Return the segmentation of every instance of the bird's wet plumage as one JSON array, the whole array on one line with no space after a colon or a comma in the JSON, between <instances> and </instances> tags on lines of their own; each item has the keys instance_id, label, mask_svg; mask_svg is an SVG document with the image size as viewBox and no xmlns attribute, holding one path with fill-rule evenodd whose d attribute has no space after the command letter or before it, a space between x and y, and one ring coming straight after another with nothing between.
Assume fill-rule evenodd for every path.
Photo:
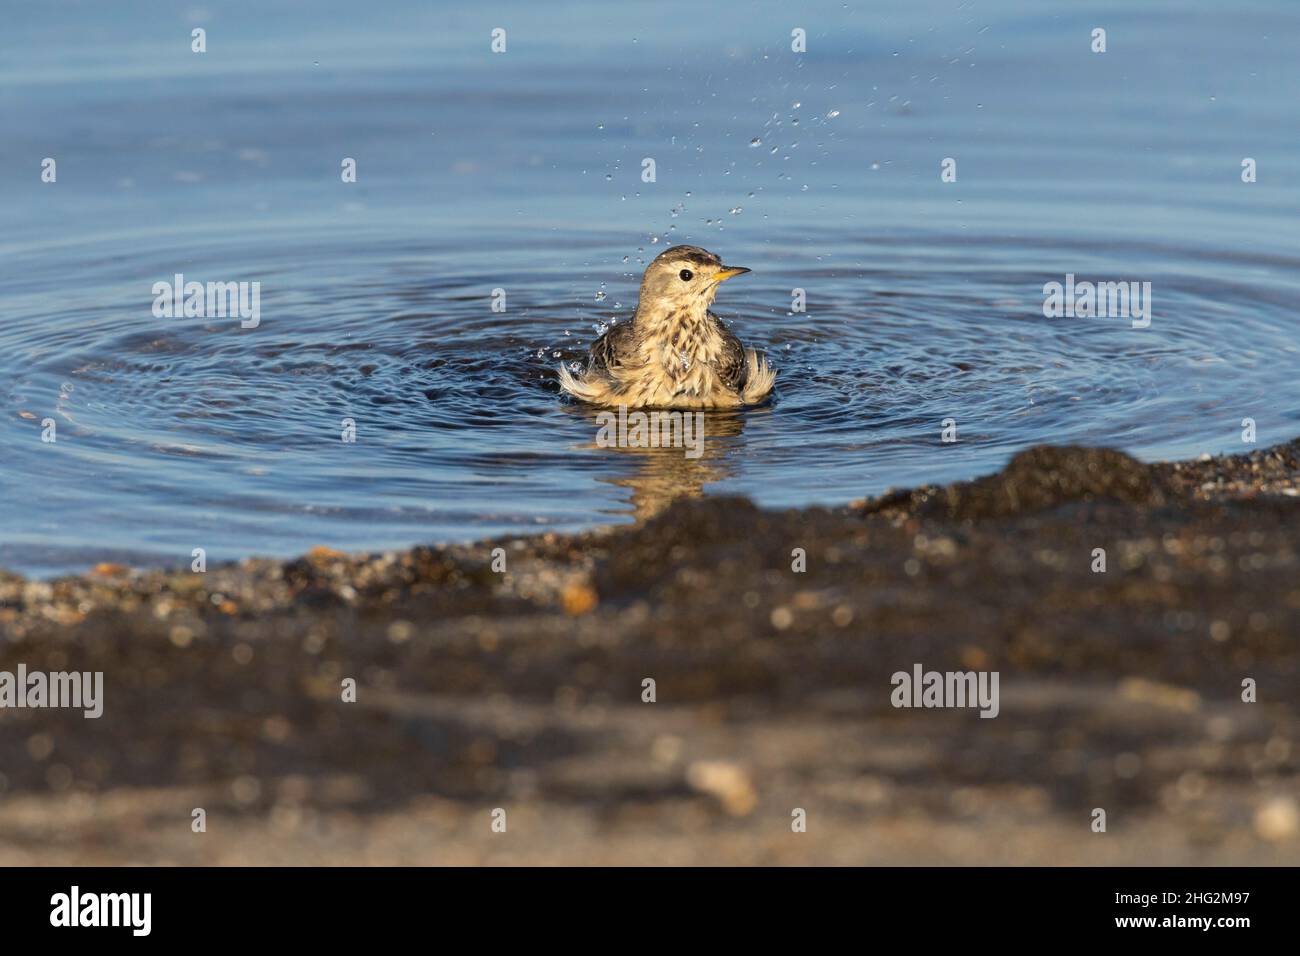
<instances>
[{"instance_id":1,"label":"bird's wet plumage","mask_svg":"<svg viewBox=\"0 0 1300 956\"><path fill-rule=\"evenodd\" d=\"M708 308L721 281L750 270L724 266L717 255L695 246L677 246L667 249L648 266L642 281L637 311L630 322L614 326L591 346L586 367L576 374L562 366L558 372L562 389L578 398L595 404L671 408L725 408L757 404L769 398L776 377L763 356L743 344Z\"/></svg>"}]
</instances>

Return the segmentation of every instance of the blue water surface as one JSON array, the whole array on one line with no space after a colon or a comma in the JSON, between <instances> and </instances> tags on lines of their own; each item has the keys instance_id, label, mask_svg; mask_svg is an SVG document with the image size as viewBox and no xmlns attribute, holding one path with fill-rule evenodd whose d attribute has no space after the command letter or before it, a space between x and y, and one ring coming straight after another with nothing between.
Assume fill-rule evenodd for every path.
<instances>
[{"instance_id":1,"label":"blue water surface","mask_svg":"<svg viewBox=\"0 0 1300 956\"><path fill-rule=\"evenodd\" d=\"M362 550L644 519L681 494L747 494L766 507L842 502L890 487L986 474L1022 447L1042 442L1108 444L1152 460L1242 450L1242 419L1254 418L1261 446L1300 434L1296 303L1300 297L1299 5L1287 3L756 2L725 10L696 3L223 3L4 3L0 49L0 566L44 576L111 559L139 565L187 565L196 546L213 559L295 554L315 545ZM779 367L777 400L762 409L708 417L706 454L597 447L595 413L559 398L553 379L612 320L630 317L643 265L668 244L697 243L754 272L725 286L714 309ZM192 280L260 282L260 325L244 329L236 318L155 317L153 286L179 273ZM1151 282L1150 327L1119 317L1044 318L1043 285L1072 273L1081 280ZM206 30L207 53L191 52L193 28ZM955 420L959 441L941 442L942 420ZM491 52L492 29L506 30L506 52ZM357 182L341 181L343 159L356 160ZM56 160L57 182L41 181L44 158ZM1106 30L1106 53L1092 52L1094 28ZM1255 160L1257 182L1242 182L1243 159ZM806 31L807 52L791 51L794 29ZM941 180L943 160L955 159L956 182ZM356 442L342 441L343 419L356 422Z\"/></svg>"}]
</instances>

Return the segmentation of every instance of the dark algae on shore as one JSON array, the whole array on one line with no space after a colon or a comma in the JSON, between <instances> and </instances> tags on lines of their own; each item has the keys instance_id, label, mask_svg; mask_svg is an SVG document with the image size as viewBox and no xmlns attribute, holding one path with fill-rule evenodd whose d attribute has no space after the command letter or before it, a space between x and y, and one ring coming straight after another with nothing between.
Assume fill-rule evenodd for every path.
<instances>
[{"instance_id":1,"label":"dark algae on shore","mask_svg":"<svg viewBox=\"0 0 1300 956\"><path fill-rule=\"evenodd\" d=\"M1016 455L1001 472L971 481L895 492L834 509L765 511L738 497L678 501L642 526L355 557L320 548L294 561L250 560L196 574L109 567L52 582L0 575L0 669L103 671L104 715L12 709L0 715L0 862L159 863L998 863L1293 864L1299 861L1296 740L1300 731L1300 440L1247 455L1147 465L1110 449L1035 447ZM1001 713L893 709L889 675L914 666L1001 673ZM205 809L207 833L191 832L193 809ZM791 832L794 810L806 812L807 833ZM509 820L506 834L491 830L496 808ZM1106 810L1107 832L1092 830L1095 809ZM356 702L341 699L346 679L356 681ZM791 570L794 550L806 554L806 571ZM505 554L506 571L493 571L494 548Z\"/></svg>"}]
</instances>

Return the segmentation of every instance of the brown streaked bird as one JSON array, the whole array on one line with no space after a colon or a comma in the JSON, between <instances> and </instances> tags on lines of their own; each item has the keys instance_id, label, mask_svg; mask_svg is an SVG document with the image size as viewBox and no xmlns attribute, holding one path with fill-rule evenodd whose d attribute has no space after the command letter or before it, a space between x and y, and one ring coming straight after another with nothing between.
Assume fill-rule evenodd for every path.
<instances>
[{"instance_id":1,"label":"brown streaked bird","mask_svg":"<svg viewBox=\"0 0 1300 956\"><path fill-rule=\"evenodd\" d=\"M732 408L760 403L771 394L776 376L763 355L747 348L709 309L721 282L751 270L724 265L718 256L696 246L678 245L663 251L646 269L640 287L639 303L631 321L613 327L591 345L586 367L578 374L561 365L558 376L562 390L589 403L611 406L670 408Z\"/></svg>"}]
</instances>

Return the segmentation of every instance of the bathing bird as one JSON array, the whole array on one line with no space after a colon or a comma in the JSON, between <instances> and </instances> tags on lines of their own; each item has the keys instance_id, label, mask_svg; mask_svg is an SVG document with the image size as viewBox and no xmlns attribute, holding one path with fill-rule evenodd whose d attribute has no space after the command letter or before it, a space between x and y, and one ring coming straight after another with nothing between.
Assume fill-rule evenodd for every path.
<instances>
[{"instance_id":1,"label":"bathing bird","mask_svg":"<svg viewBox=\"0 0 1300 956\"><path fill-rule=\"evenodd\" d=\"M586 402L608 406L667 408L733 408L760 403L770 395L776 378L765 357L744 345L709 309L722 282L751 270L724 265L718 256L697 246L681 245L668 248L649 264L640 283L639 301L632 320L614 326L591 345L585 368L576 373L561 365L558 376L562 390Z\"/></svg>"}]
</instances>

